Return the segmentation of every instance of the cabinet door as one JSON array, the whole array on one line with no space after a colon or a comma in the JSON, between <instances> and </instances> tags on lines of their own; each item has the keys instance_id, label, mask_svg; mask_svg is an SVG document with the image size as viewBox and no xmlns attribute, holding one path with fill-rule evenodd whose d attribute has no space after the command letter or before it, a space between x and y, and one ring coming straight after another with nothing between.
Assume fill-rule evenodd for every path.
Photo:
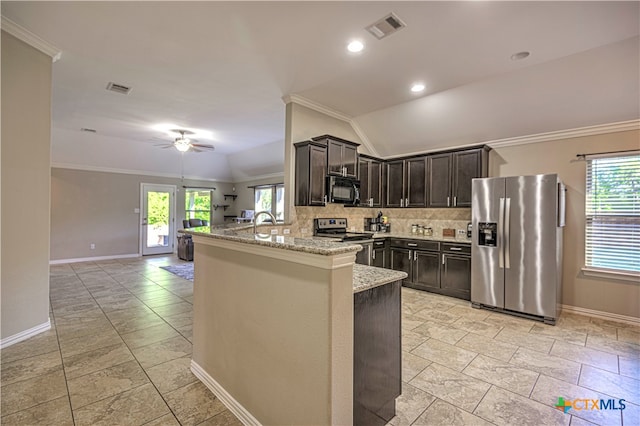
<instances>
[{"instance_id":1,"label":"cabinet door","mask_svg":"<svg viewBox=\"0 0 640 426\"><path fill-rule=\"evenodd\" d=\"M371 259L372 243L367 243L369 244L362 244L362 250L356 253L356 258L355 263L369 266L370 264Z\"/></svg>"},{"instance_id":2,"label":"cabinet door","mask_svg":"<svg viewBox=\"0 0 640 426\"><path fill-rule=\"evenodd\" d=\"M447 207L451 206L451 180L452 154L442 154L429 156L429 174L428 207Z\"/></svg>"},{"instance_id":3,"label":"cabinet door","mask_svg":"<svg viewBox=\"0 0 640 426\"><path fill-rule=\"evenodd\" d=\"M382 207L382 164L378 161L372 160L369 164L369 197L373 199L372 202L372 207Z\"/></svg>"},{"instance_id":4,"label":"cabinet door","mask_svg":"<svg viewBox=\"0 0 640 426\"><path fill-rule=\"evenodd\" d=\"M454 154L453 180L452 184L453 188L452 193L453 197L452 204L453 207L471 207L471 184L473 178L481 177L481 160L482 150L472 150Z\"/></svg>"},{"instance_id":5,"label":"cabinet door","mask_svg":"<svg viewBox=\"0 0 640 426\"><path fill-rule=\"evenodd\" d=\"M407 178L406 198L405 207L426 207L427 199L426 177L427 165L426 157L412 159L406 160Z\"/></svg>"},{"instance_id":6,"label":"cabinet door","mask_svg":"<svg viewBox=\"0 0 640 426\"><path fill-rule=\"evenodd\" d=\"M413 260L412 261L413 252L410 250L392 247L390 250L390 263L391 269L406 272L409 276L402 282L411 282L412 275L411 274L411 268Z\"/></svg>"},{"instance_id":7,"label":"cabinet door","mask_svg":"<svg viewBox=\"0 0 640 426\"><path fill-rule=\"evenodd\" d=\"M414 260L413 281L415 285L433 288L440 288L440 264L439 260L440 258L439 253L420 251L418 250L414 252Z\"/></svg>"},{"instance_id":8,"label":"cabinet door","mask_svg":"<svg viewBox=\"0 0 640 426\"><path fill-rule=\"evenodd\" d=\"M310 150L310 159L311 169L309 175L309 205L313 205L320 206L325 205L325 198L326 192L325 188L326 166L326 148L311 145Z\"/></svg>"},{"instance_id":9,"label":"cabinet door","mask_svg":"<svg viewBox=\"0 0 640 426\"><path fill-rule=\"evenodd\" d=\"M358 158L357 147L355 146L344 144L342 147L342 165L345 169L347 177L357 178L358 174Z\"/></svg>"},{"instance_id":10,"label":"cabinet door","mask_svg":"<svg viewBox=\"0 0 640 426\"><path fill-rule=\"evenodd\" d=\"M343 176L343 167L342 154L343 144L339 142L328 140L327 153L327 171L329 175Z\"/></svg>"},{"instance_id":11,"label":"cabinet door","mask_svg":"<svg viewBox=\"0 0 640 426\"><path fill-rule=\"evenodd\" d=\"M457 295L468 300L470 299L471 276L471 259L469 256L465 256L446 254L442 254L443 262L442 269L441 286L443 290L445 289L450 290Z\"/></svg>"},{"instance_id":12,"label":"cabinet door","mask_svg":"<svg viewBox=\"0 0 640 426\"><path fill-rule=\"evenodd\" d=\"M386 188L387 186L386 194L385 207L404 207L404 160L386 162Z\"/></svg>"},{"instance_id":13,"label":"cabinet door","mask_svg":"<svg viewBox=\"0 0 640 426\"><path fill-rule=\"evenodd\" d=\"M381 267L379 268L384 268L386 267L385 256L385 250L383 247L382 249L378 248L374 248L372 251L371 265L369 266Z\"/></svg>"},{"instance_id":14,"label":"cabinet door","mask_svg":"<svg viewBox=\"0 0 640 426\"><path fill-rule=\"evenodd\" d=\"M371 197L370 186L370 182L371 178L370 173L370 167L371 162L370 160L361 158L359 161L359 169L360 191L360 204L363 206L369 206L369 202Z\"/></svg>"}]
</instances>

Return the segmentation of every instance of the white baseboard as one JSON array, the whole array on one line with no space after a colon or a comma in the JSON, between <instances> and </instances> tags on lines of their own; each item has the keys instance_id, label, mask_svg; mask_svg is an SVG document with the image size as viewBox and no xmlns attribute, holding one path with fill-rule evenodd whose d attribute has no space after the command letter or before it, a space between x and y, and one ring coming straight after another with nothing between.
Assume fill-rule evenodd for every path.
<instances>
[{"instance_id":1,"label":"white baseboard","mask_svg":"<svg viewBox=\"0 0 640 426\"><path fill-rule=\"evenodd\" d=\"M0 349L5 349L5 348L22 341L34 336L40 333L47 331L51 329L51 323L49 318L46 322L21 332L0 340Z\"/></svg>"},{"instance_id":2,"label":"white baseboard","mask_svg":"<svg viewBox=\"0 0 640 426\"><path fill-rule=\"evenodd\" d=\"M214 379L198 364L193 359L191 362L191 370L196 377L229 409L244 425L251 426L261 426L261 423L223 388L218 382Z\"/></svg>"},{"instance_id":3,"label":"white baseboard","mask_svg":"<svg viewBox=\"0 0 640 426\"><path fill-rule=\"evenodd\" d=\"M59 264L74 263L94 261L110 260L117 259L130 258L141 257L141 255L137 253L133 254L115 255L94 257L76 258L68 259L50 260L49 265Z\"/></svg>"},{"instance_id":4,"label":"white baseboard","mask_svg":"<svg viewBox=\"0 0 640 426\"><path fill-rule=\"evenodd\" d=\"M561 305L563 311L565 311L587 316L608 320L626 323L637 326L640 326L640 318L636 317L620 315L618 314L584 308L568 305Z\"/></svg>"}]
</instances>

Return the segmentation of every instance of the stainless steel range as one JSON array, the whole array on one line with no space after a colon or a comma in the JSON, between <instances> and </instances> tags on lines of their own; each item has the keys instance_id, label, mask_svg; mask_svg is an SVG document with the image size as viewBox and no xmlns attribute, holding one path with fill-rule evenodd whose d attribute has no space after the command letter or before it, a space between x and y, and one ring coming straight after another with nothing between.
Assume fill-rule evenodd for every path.
<instances>
[{"instance_id":1,"label":"stainless steel range","mask_svg":"<svg viewBox=\"0 0 640 426\"><path fill-rule=\"evenodd\" d=\"M373 233L357 232L348 232L347 218L319 218L314 220L314 236L331 239L336 241L357 243L362 245L363 249L356 254L356 263L370 265L370 258L373 245Z\"/></svg>"},{"instance_id":2,"label":"stainless steel range","mask_svg":"<svg viewBox=\"0 0 640 426\"><path fill-rule=\"evenodd\" d=\"M347 218L319 218L314 220L314 236L331 238L338 241L359 241L372 240L373 233L352 232L347 232Z\"/></svg>"}]
</instances>

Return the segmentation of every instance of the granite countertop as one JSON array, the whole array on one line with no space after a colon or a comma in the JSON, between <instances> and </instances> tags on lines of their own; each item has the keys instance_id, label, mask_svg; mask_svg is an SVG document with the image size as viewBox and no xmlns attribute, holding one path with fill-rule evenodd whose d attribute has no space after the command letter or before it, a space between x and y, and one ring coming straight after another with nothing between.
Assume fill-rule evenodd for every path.
<instances>
[{"instance_id":1,"label":"granite countertop","mask_svg":"<svg viewBox=\"0 0 640 426\"><path fill-rule=\"evenodd\" d=\"M358 264L354 264L353 269L353 290L355 294L362 291L406 278L408 275L404 272L388 269L362 265Z\"/></svg>"},{"instance_id":2,"label":"granite countertop","mask_svg":"<svg viewBox=\"0 0 640 426\"><path fill-rule=\"evenodd\" d=\"M179 232L186 234L206 237L210 238L271 247L280 249L303 252L327 256L359 251L362 250L362 246L358 244L338 242L325 239L301 238L289 236L262 234L254 234L251 232L238 232L238 228L230 229L225 229L205 227L183 229ZM242 229L248 229L246 226Z\"/></svg>"},{"instance_id":3,"label":"granite countertop","mask_svg":"<svg viewBox=\"0 0 640 426\"><path fill-rule=\"evenodd\" d=\"M378 233L374 233L373 238L396 238L409 239L422 240L443 242L461 244L470 244L472 240L465 237L458 239L454 237L430 236L419 235L417 234L392 232L388 233L376 232Z\"/></svg>"}]
</instances>

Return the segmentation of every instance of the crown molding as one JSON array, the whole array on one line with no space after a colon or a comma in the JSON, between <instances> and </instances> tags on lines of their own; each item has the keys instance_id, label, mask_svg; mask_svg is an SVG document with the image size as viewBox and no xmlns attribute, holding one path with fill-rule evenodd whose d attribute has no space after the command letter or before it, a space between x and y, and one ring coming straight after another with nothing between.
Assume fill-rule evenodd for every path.
<instances>
[{"instance_id":1,"label":"crown molding","mask_svg":"<svg viewBox=\"0 0 640 426\"><path fill-rule=\"evenodd\" d=\"M480 142L473 145L485 144L493 148L497 148L535 143L546 142L556 140L598 135L603 134L634 130L640 130L640 119L584 127L557 131L536 134L516 137L489 141Z\"/></svg>"},{"instance_id":2,"label":"crown molding","mask_svg":"<svg viewBox=\"0 0 640 426\"><path fill-rule=\"evenodd\" d=\"M208 178L196 176L182 176L178 174L170 173L165 173L135 170L111 168L105 167L86 165L82 165L67 163L62 163L52 162L50 166L52 168L68 169L75 170L123 174L144 176L159 177L193 180L226 183L233 183L233 180L224 180Z\"/></svg>"},{"instance_id":3,"label":"crown molding","mask_svg":"<svg viewBox=\"0 0 640 426\"><path fill-rule=\"evenodd\" d=\"M62 51L42 38L23 27L3 15L1 18L1 29L51 57L54 63L60 59L62 55Z\"/></svg>"},{"instance_id":4,"label":"crown molding","mask_svg":"<svg viewBox=\"0 0 640 426\"><path fill-rule=\"evenodd\" d=\"M296 94L291 94L281 97L285 104L291 103L295 103L326 115L348 123L361 140L362 144L368 149L372 156L379 156L378 152L372 145L367 136L352 116L346 114Z\"/></svg>"},{"instance_id":5,"label":"crown molding","mask_svg":"<svg viewBox=\"0 0 640 426\"><path fill-rule=\"evenodd\" d=\"M284 172L280 172L276 173L273 173L261 175L253 177L249 177L236 180L235 178L232 183L242 183L254 181L259 180L275 178L283 178L284 176Z\"/></svg>"},{"instance_id":6,"label":"crown molding","mask_svg":"<svg viewBox=\"0 0 640 426\"><path fill-rule=\"evenodd\" d=\"M282 98L285 104L290 103L295 103L306 107L329 116L337 119L343 121L350 123L352 119L352 117L346 114L298 95L294 94L290 94L285 96Z\"/></svg>"}]
</instances>

